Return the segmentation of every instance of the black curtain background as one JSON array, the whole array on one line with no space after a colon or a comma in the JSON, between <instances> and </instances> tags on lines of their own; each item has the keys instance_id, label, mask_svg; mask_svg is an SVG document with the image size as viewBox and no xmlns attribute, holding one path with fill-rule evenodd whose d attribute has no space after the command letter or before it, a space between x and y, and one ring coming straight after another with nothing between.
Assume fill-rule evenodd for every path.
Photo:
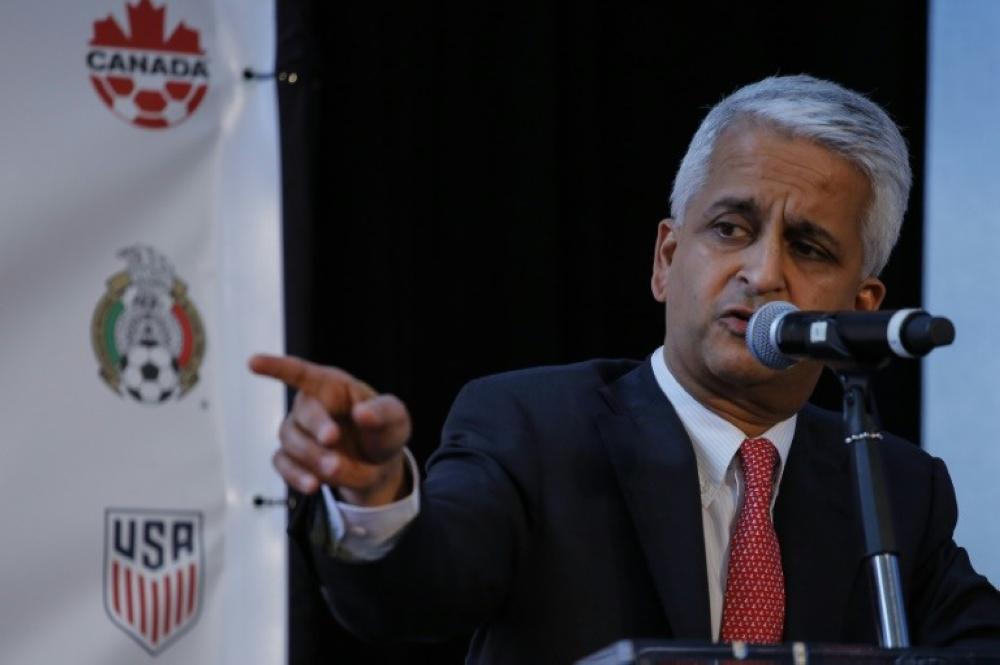
<instances>
[{"instance_id":1,"label":"black curtain background","mask_svg":"<svg viewBox=\"0 0 1000 665\"><path fill-rule=\"evenodd\" d=\"M600 356L645 357L662 341L663 316L648 287L657 221L667 215L671 180L691 136L709 106L739 86L771 74L812 73L867 93L894 115L909 143L916 180L902 238L883 277L890 289L885 308L920 305L921 293L922 192L927 8L925 2L906 0L872 2L617 2L536 0L525 4L461 2L377 3L282 0L277 3L279 40L277 70L296 75L279 77L283 187L287 351L346 369L407 402L416 425L412 448L422 463L433 449L450 402L462 384L479 375L532 365L562 363ZM331 618L312 580L293 549L290 574L290 663L460 663L465 653L465 637L444 645L369 646L354 639ZM885 427L919 442L919 364L898 362L880 376L877 399ZM839 409L839 386L827 376L813 400Z\"/></svg>"}]
</instances>

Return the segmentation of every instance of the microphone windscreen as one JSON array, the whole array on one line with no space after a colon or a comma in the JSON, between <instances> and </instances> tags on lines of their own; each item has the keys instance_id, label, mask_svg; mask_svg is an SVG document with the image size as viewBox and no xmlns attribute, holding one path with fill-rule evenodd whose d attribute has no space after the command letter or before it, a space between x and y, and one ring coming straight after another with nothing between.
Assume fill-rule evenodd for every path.
<instances>
[{"instance_id":1,"label":"microphone windscreen","mask_svg":"<svg viewBox=\"0 0 1000 665\"><path fill-rule=\"evenodd\" d=\"M748 323L745 335L746 343L751 353L761 364L774 369L785 369L795 364L797 360L781 353L778 347L777 340L772 338L771 333L772 324L779 318L790 312L798 311L797 307L785 301L773 301L762 306L753 314Z\"/></svg>"}]
</instances>

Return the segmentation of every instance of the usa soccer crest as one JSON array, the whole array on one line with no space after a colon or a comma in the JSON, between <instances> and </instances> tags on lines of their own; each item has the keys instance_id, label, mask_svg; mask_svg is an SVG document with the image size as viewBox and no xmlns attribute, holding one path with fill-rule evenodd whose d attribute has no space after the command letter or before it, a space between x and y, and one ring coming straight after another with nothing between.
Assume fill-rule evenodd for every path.
<instances>
[{"instance_id":1,"label":"usa soccer crest","mask_svg":"<svg viewBox=\"0 0 1000 665\"><path fill-rule=\"evenodd\" d=\"M91 325L91 342L100 366L100 376L113 391L145 404L154 405L184 396L198 381L198 371L204 356L206 342L201 318L187 295L187 286L178 278L167 258L148 245L136 245L119 251L118 255L126 261L127 268L108 279L107 290L95 309Z\"/></svg>"},{"instance_id":2,"label":"usa soccer crest","mask_svg":"<svg viewBox=\"0 0 1000 665\"><path fill-rule=\"evenodd\" d=\"M200 614L204 572L202 529L202 513L194 511L176 511L121 509L106 509L105 523L104 606L111 620L153 656L159 653L195 624Z\"/></svg>"}]
</instances>

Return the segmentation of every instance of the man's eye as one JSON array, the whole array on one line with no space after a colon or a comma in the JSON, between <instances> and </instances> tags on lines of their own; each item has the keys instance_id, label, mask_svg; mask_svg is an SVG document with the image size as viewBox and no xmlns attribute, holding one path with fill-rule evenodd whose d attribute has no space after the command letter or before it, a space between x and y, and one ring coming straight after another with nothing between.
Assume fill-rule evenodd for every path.
<instances>
[{"instance_id":1,"label":"man's eye","mask_svg":"<svg viewBox=\"0 0 1000 665\"><path fill-rule=\"evenodd\" d=\"M822 260L826 260L830 258L829 254L821 248L806 242L797 241L790 244L793 250L793 251L799 255L809 259Z\"/></svg>"},{"instance_id":2,"label":"man's eye","mask_svg":"<svg viewBox=\"0 0 1000 665\"><path fill-rule=\"evenodd\" d=\"M715 223L714 228L715 232L721 237L727 239L741 239L748 236L748 231L744 228L734 223L723 221L719 221Z\"/></svg>"}]
</instances>

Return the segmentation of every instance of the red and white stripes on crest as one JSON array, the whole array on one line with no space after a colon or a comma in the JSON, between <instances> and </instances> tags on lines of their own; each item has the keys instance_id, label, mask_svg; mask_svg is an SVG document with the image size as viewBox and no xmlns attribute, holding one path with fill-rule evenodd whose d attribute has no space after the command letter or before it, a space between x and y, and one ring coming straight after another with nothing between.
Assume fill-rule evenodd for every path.
<instances>
[{"instance_id":1,"label":"red and white stripes on crest","mask_svg":"<svg viewBox=\"0 0 1000 665\"><path fill-rule=\"evenodd\" d=\"M120 561L113 561L108 582L111 609L121 622L128 625L137 635L154 647L182 628L193 618L197 608L198 572L196 564L192 563L164 574L152 574L139 570Z\"/></svg>"}]
</instances>

